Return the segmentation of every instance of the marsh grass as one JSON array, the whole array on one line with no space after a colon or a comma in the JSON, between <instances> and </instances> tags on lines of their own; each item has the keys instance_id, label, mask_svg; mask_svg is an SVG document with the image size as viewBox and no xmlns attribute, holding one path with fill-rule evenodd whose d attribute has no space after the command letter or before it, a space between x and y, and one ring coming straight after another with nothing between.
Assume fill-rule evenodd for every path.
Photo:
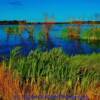
<instances>
[{"instance_id":1,"label":"marsh grass","mask_svg":"<svg viewBox=\"0 0 100 100\"><path fill-rule=\"evenodd\" d=\"M74 26L72 25L71 27L70 23L68 27L67 25L65 29L64 27L61 31L60 30L61 34L60 38L65 39L77 39L88 40L88 42L93 42L94 44L96 40L100 40L100 28L95 25L91 25L91 27L88 27L90 28L83 30L85 31L81 31L81 26L75 25ZM9 36L13 34L14 35L19 35L22 39L21 35L23 34L23 32L27 31L29 35L29 39L32 40L33 40L35 27L34 25L28 25L30 26L26 25L20 24L17 26L6 26L4 29L4 30L7 34L8 39L9 37ZM41 25L41 29L39 33L38 37L37 37L40 42L43 40L45 41L49 41L48 40L50 37L50 32L53 27L55 27L55 24L51 23L53 24L45 24Z\"/></svg>"},{"instance_id":2,"label":"marsh grass","mask_svg":"<svg viewBox=\"0 0 100 100\"><path fill-rule=\"evenodd\" d=\"M86 31L82 33L82 37L80 38L86 39L90 42L95 42L96 40L100 40L100 28L94 27L92 27Z\"/></svg>"},{"instance_id":3,"label":"marsh grass","mask_svg":"<svg viewBox=\"0 0 100 100\"><path fill-rule=\"evenodd\" d=\"M56 48L53 49L49 52L43 52L38 49L29 53L28 56L23 56L19 55L20 49L21 48L17 48L11 52L10 59L7 61L3 61L0 68L0 94L3 99L4 100L13 100L11 97L15 95L15 94L20 96L20 99L18 100L24 100L22 97L22 95L36 95L34 96L43 95L66 95L70 96L77 95L81 96L82 95L87 95L89 98L89 100L99 100L100 94L99 95L100 87L100 60L100 54L96 54L94 53L90 55L78 55L69 57L69 56L64 54L60 48L56 49ZM48 100L50 99L46 99L44 100ZM63 99L58 99L61 100Z\"/></svg>"}]
</instances>

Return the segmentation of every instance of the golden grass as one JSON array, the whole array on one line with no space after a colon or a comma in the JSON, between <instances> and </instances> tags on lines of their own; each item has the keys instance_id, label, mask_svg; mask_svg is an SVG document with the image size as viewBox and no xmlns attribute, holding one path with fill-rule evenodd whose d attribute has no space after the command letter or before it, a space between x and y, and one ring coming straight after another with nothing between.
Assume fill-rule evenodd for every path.
<instances>
[{"instance_id":1,"label":"golden grass","mask_svg":"<svg viewBox=\"0 0 100 100\"><path fill-rule=\"evenodd\" d=\"M5 68L1 66L0 69L0 100L25 100L25 98L23 98L23 95L32 96L32 95L36 96L43 95L57 95L55 96L60 95L72 95L70 94L74 95L78 95L79 96L84 95L88 96L89 100L100 100L100 84L97 85L95 89L94 89L90 86L85 93L82 93L81 87L79 82L77 82L75 87L73 89L72 87L68 88L69 83L67 82L66 82L62 85L58 83L59 84L50 84L47 91L46 92L44 88L43 90L43 84L39 83L34 83L32 84L28 82L28 79L25 84L24 83L22 87L20 84L21 79L18 75L16 78L13 76L13 71L4 69ZM36 100L51 100L49 99L40 99L36 98L38 99L33 99ZM15 99L14 95L15 96L17 96L20 98ZM65 100L67 99L63 99L59 98L61 99L55 99L58 100ZM27 99L29 100L33 100L32 97L31 99ZM70 100L72 99L68 99L66 100ZM46 84L45 81L44 84ZM80 99L75 99L78 100Z\"/></svg>"}]
</instances>

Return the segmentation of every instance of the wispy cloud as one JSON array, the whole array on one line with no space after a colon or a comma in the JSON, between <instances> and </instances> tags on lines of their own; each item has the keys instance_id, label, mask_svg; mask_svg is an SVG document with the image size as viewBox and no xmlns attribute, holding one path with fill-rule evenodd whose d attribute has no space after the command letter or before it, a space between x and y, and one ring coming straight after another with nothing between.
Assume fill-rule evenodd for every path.
<instances>
[{"instance_id":1,"label":"wispy cloud","mask_svg":"<svg viewBox=\"0 0 100 100\"><path fill-rule=\"evenodd\" d=\"M22 6L23 4L23 2L19 0L14 0L16 1L9 1L8 4L14 6Z\"/></svg>"}]
</instances>

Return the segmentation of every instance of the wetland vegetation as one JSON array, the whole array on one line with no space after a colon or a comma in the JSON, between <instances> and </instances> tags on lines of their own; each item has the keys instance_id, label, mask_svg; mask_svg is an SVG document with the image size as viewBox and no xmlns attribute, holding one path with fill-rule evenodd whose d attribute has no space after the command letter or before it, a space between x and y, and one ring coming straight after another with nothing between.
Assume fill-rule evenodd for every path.
<instances>
[{"instance_id":1,"label":"wetland vegetation","mask_svg":"<svg viewBox=\"0 0 100 100\"><path fill-rule=\"evenodd\" d=\"M83 31L80 25L71 25L62 27L63 26L59 26L63 28L59 31L61 32L56 31L56 36L51 30L55 27L54 23L52 24L44 24L39 28L35 31L36 27L35 25L22 25L24 24L16 25L12 25L4 26L2 31L6 33L7 44L12 37L12 35L20 37L20 41L30 41L29 44L22 44L26 47L23 49L22 45L16 46L12 48L11 49L8 57L4 55L2 55L2 59L0 62L0 99L3 100L15 100L15 96L21 97L17 100L24 100L23 95L33 96L32 95L36 96L43 95L43 96L47 95L51 96L53 95L82 96L86 96L91 100L99 100L100 96L100 40L100 27L94 26L88 28ZM26 30L27 33L26 40L25 40L23 35ZM25 53L28 48L28 51L27 55L23 55L23 51ZM54 100L63 100L60 98L58 99L51 99ZM4 49L4 47L0 46L0 49ZM33 48L36 44L37 42L37 47ZM33 100L41 100L37 98ZM44 100L52 100L47 98ZM56 40L60 38L61 39L58 41ZM32 43L31 46L33 47L30 47L30 43ZM81 51L80 48L84 48ZM75 100L79 100L81 99L77 99ZM57 28L59 28L58 25Z\"/></svg>"}]
</instances>

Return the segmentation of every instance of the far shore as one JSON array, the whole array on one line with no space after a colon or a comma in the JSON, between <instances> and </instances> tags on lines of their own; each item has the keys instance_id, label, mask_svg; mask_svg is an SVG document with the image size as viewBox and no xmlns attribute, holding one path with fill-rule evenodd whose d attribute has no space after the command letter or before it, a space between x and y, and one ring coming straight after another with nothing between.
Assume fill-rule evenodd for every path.
<instances>
[{"instance_id":1,"label":"far shore","mask_svg":"<svg viewBox=\"0 0 100 100\"><path fill-rule=\"evenodd\" d=\"M62 22L54 22L56 21L52 22L54 21L41 22L34 22L20 21L0 21L0 25L14 25L12 24L16 25L14 24L18 25L17 24L19 25L22 24L20 25L24 24L22 25L29 24L74 24L78 25L87 24L95 24L93 25L98 24L100 24L100 21L76 21Z\"/></svg>"}]
</instances>

